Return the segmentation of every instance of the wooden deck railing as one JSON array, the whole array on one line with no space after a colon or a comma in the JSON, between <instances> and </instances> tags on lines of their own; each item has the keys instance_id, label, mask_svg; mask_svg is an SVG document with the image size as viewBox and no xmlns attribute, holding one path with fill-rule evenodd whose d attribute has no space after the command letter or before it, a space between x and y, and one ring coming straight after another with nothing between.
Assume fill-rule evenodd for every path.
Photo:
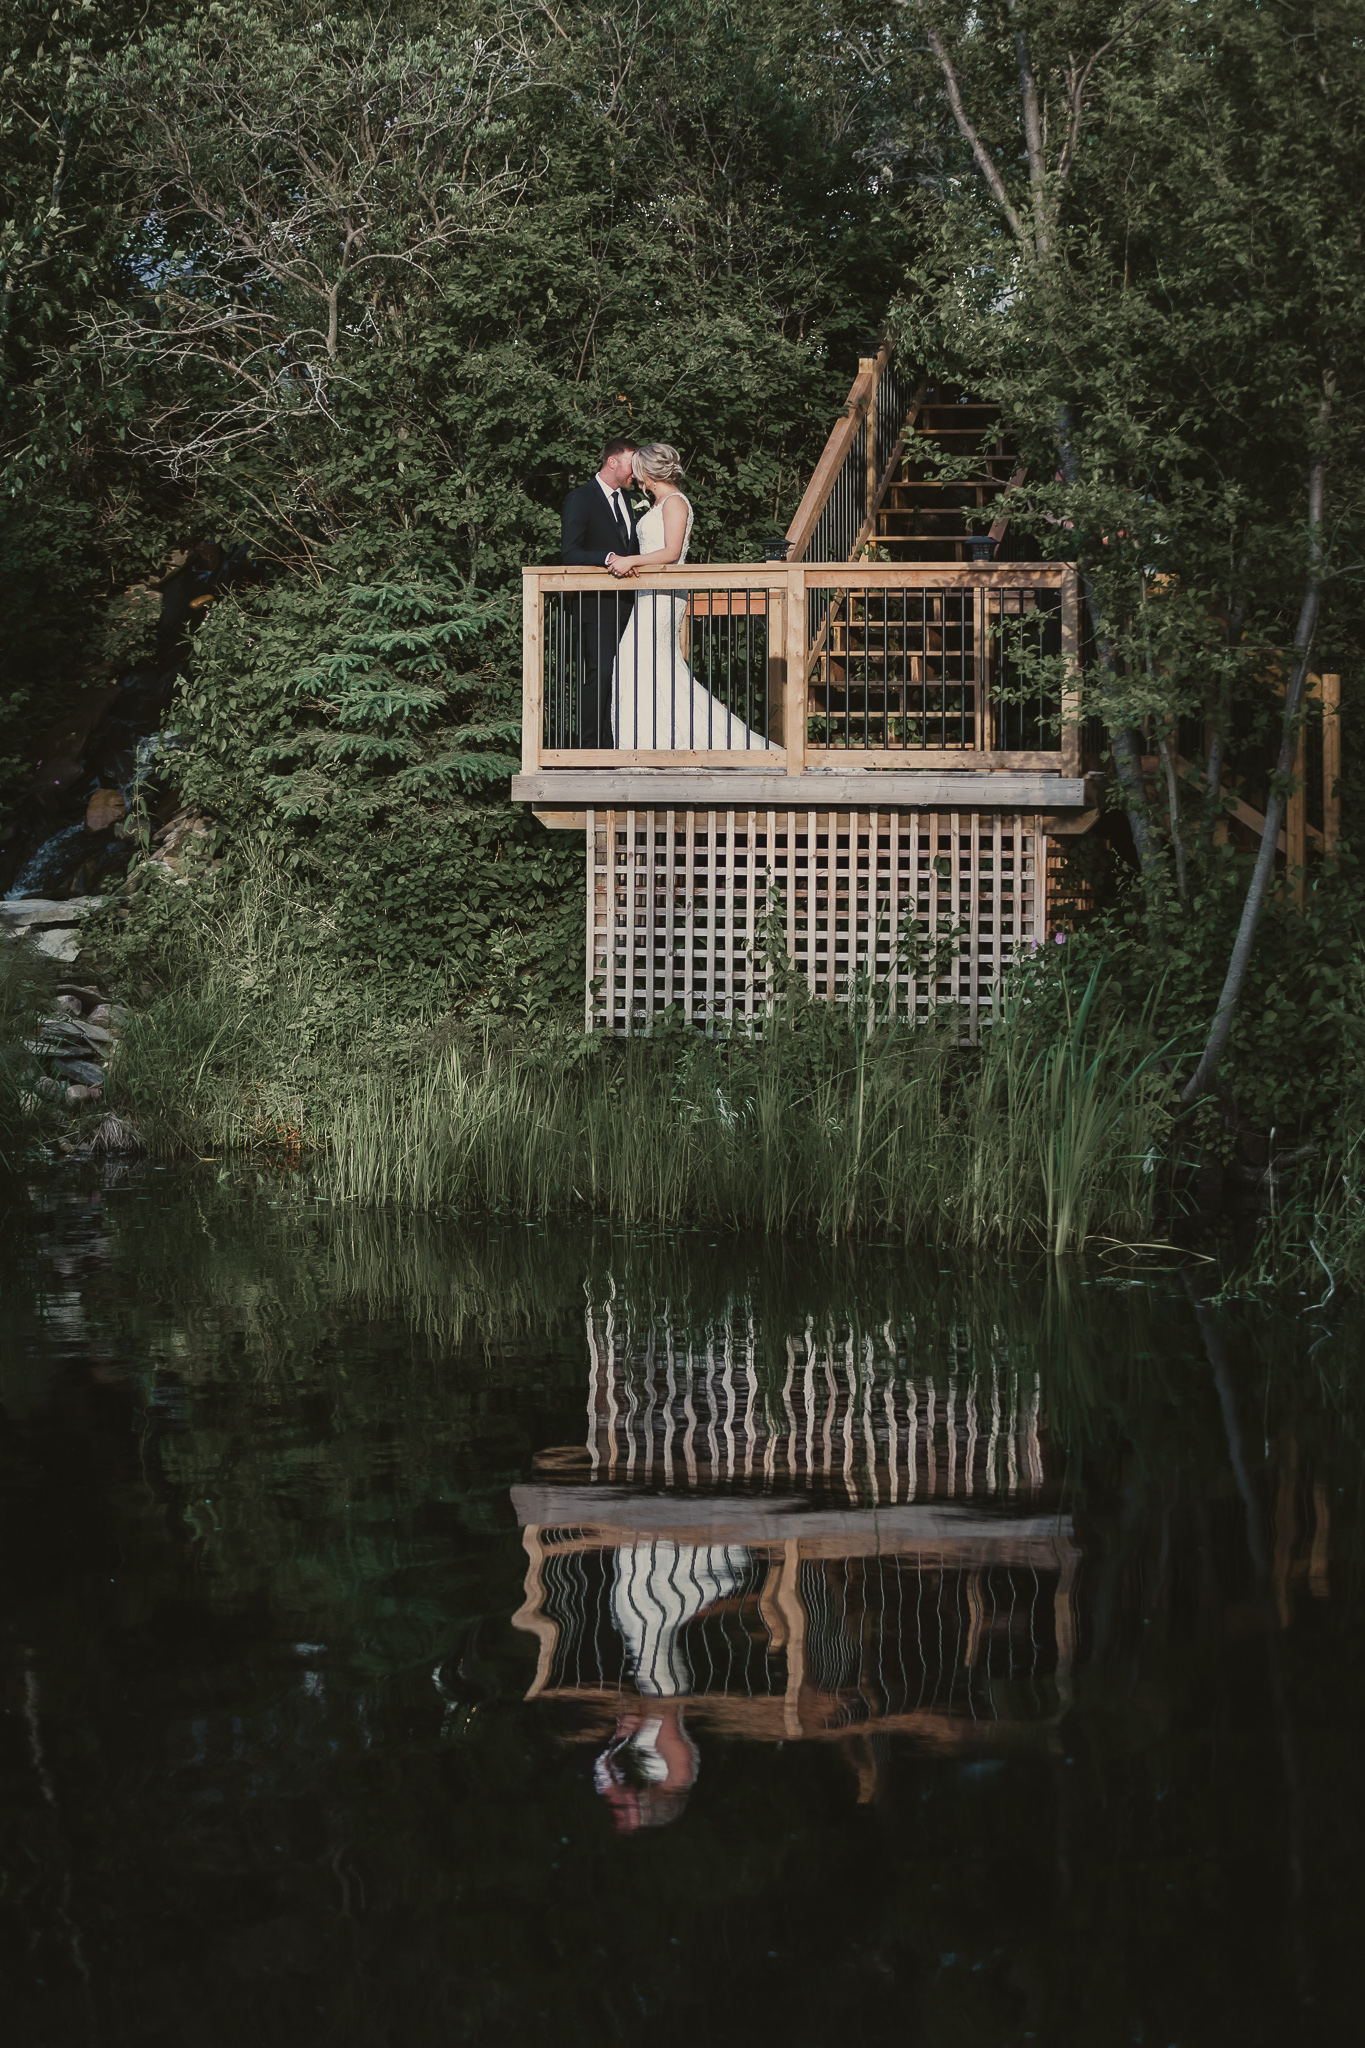
<instances>
[{"instance_id":1,"label":"wooden deck railing","mask_svg":"<svg viewBox=\"0 0 1365 2048\"><path fill-rule=\"evenodd\" d=\"M684 775L737 770L769 779L797 777L872 768L901 775L1008 773L1048 779L1047 808L1081 802L1081 788L1057 788L1080 775L1077 578L1070 565L887 565L802 561L745 565L700 565L650 574L625 585L634 604L623 622L613 612L622 587L602 572L552 567L524 570L523 782L593 772L607 803L615 780L628 771L670 769ZM634 744L584 747L585 699L611 672L611 730ZM596 629L607 652L594 666L584 618L587 607L601 608ZM514 794L544 801L544 788L514 788ZM899 800L888 785L875 800Z\"/></svg>"}]
</instances>

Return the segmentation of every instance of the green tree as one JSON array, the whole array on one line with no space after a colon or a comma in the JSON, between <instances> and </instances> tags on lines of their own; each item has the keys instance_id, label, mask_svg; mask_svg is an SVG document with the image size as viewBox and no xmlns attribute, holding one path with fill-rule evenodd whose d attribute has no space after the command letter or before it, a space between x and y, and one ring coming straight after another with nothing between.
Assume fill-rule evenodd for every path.
<instances>
[{"instance_id":1,"label":"green tree","mask_svg":"<svg viewBox=\"0 0 1365 2048\"><path fill-rule=\"evenodd\" d=\"M69 356L123 397L128 470L275 565L272 584L217 606L196 641L192 674L175 715L191 744L183 789L274 849L301 886L349 906L334 927L343 959L414 963L399 984L424 1003L499 975L498 948L566 944L582 857L506 802L519 711L520 645L504 595L523 563L558 553L558 502L620 428L675 441L694 478L700 552L740 559L791 512L842 394L855 333L876 317L904 260L903 228L858 156L879 77L836 36L826 66L783 57L834 31L820 8L791 23L759 0L605 19L587 9L349 12L225 1L193 26L155 20L92 70L108 172L134 199L136 253L81 310L78 345L52 343L52 375ZM477 645L415 640L421 622L477 623Z\"/></svg>"},{"instance_id":2,"label":"green tree","mask_svg":"<svg viewBox=\"0 0 1365 2048\"><path fill-rule=\"evenodd\" d=\"M1103 716L1154 919L1168 875L1142 779L1143 728L1168 752L1173 796L1176 722L1196 716L1211 726L1198 852L1209 851L1232 724L1273 719L1281 735L1264 836L1206 1053L1191 1083L1192 1096L1212 1085L1245 974L1271 871L1325 590L1358 560L1363 510L1355 462L1365 345L1360 120L1362 59L1354 10L1327 5L1312 12L1177 0L1127 11L1100 4L1057 9L1014 0L970 10L921 2L914 11L928 42L924 77L957 130L957 147L943 151L926 225L938 221L937 248L915 272L898 317L905 342L995 397L1021 430L1032 473L1015 512L1079 562L1096 643L1090 701ZM1171 848L1176 886L1186 885L1179 822Z\"/></svg>"}]
</instances>

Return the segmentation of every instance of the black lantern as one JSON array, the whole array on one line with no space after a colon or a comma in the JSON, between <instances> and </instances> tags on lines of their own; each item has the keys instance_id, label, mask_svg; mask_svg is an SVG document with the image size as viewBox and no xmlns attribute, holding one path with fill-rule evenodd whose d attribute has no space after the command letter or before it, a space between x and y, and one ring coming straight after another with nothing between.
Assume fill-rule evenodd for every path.
<instances>
[{"instance_id":1,"label":"black lantern","mask_svg":"<svg viewBox=\"0 0 1365 2048\"><path fill-rule=\"evenodd\" d=\"M781 536L772 536L763 542L765 560L775 562L788 560L792 544L790 540Z\"/></svg>"},{"instance_id":2,"label":"black lantern","mask_svg":"<svg viewBox=\"0 0 1365 2048\"><path fill-rule=\"evenodd\" d=\"M991 532L983 534L966 534L964 543L970 551L970 558L973 563L989 562L994 559L995 551L998 543L996 538Z\"/></svg>"},{"instance_id":3,"label":"black lantern","mask_svg":"<svg viewBox=\"0 0 1365 2048\"><path fill-rule=\"evenodd\" d=\"M875 336L866 336L858 340L857 346L860 359L875 359L879 354L882 344L880 339Z\"/></svg>"}]
</instances>

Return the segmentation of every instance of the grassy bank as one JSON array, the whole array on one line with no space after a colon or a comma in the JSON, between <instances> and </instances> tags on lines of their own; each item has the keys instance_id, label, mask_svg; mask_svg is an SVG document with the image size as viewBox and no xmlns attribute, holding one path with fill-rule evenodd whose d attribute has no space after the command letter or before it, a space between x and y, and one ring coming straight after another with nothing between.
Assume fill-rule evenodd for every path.
<instances>
[{"instance_id":1,"label":"grassy bank","mask_svg":"<svg viewBox=\"0 0 1365 2048\"><path fill-rule=\"evenodd\" d=\"M885 1016L884 991L864 986L851 1007L808 1001L800 985L782 995L760 1042L739 1035L708 1040L667 1019L649 1041L592 1039L537 1000L535 980L510 974L459 1015L428 1010L406 985L354 969L320 938L319 913L263 860L223 883L206 873L182 888L150 882L134 914L92 929L92 968L116 982L131 1011L109 1069L105 1105L135 1123L147 1148L161 1159L256 1154L308 1169L311 1183L336 1203L431 1213L609 1217L630 1224L783 1232L809 1237L1070 1253L1108 1241L1132 1245L1180 1229L1214 1145L1241 1142L1209 1104L1182 1118L1177 1099L1182 1020L1167 981L1109 942L1106 956L1088 939L1049 949L1013 978L1001 1018L970 1048L953 1009L913 1028ZM1263 1189L1247 1189L1237 1261L1255 1280L1312 1289L1365 1284L1365 1067L1343 1025L1338 1055L1313 1067L1325 1105L1302 1130L1270 1129L1273 1173ZM34 1103L25 1111L0 1062L0 1116L18 1145L50 1138ZM6 998L13 1032L33 1008L12 967ZM1360 1009L1352 981L1338 1008Z\"/></svg>"},{"instance_id":2,"label":"grassy bank","mask_svg":"<svg viewBox=\"0 0 1365 2048\"><path fill-rule=\"evenodd\" d=\"M710 1041L668 1022L650 1041L585 1040L574 1025L504 1009L458 1022L400 1010L399 993L371 980L349 983L299 939L297 907L264 873L214 912L183 920L173 984L152 993L123 1032L109 1096L157 1152L202 1155L261 1146L309 1163L320 1188L335 1201L537 1216L596 1214L634 1222L714 1226L1074 1251L1097 1239L1146 1239L1171 1117L1149 1029L1120 1019L1093 974L1062 1017L1040 1031L1028 999L1014 1000L978 1050L964 1046L955 1010L914 1028L883 1016L878 989L867 987L851 1009L808 1001L799 988L783 998L760 1043L743 1036Z\"/></svg>"},{"instance_id":3,"label":"grassy bank","mask_svg":"<svg viewBox=\"0 0 1365 2048\"><path fill-rule=\"evenodd\" d=\"M394 1070L371 1060L333 1071L326 1092L292 1093L271 1103L249 1080L233 1102L221 1064L208 1064L228 1036L222 1026L190 1032L182 1012L182 1044L207 1056L177 1072L167 1063L168 1018L155 1014L121 1051L117 1100L165 1148L177 1134L170 1118L147 1116L152 1098L167 1102L180 1078L203 1104L199 1115L176 1115L181 1146L279 1142L288 1150L312 1152L319 1186L335 1200L538 1216L582 1212L644 1222L816 1231L824 1237L871 1231L969 1245L1034 1243L1055 1251L1078 1249L1093 1238L1149 1235L1153 1173L1168 1120L1151 1070L1133 1062L1117 1030L1090 1032L1082 1021L1063 1045L1036 1048L1017 1024L992 1032L979 1055L958 1048L952 1026L837 1034L813 1018L773 1031L765 1044L700 1042L674 1033L617 1047L488 1031L455 1044L419 1043Z\"/></svg>"}]
</instances>

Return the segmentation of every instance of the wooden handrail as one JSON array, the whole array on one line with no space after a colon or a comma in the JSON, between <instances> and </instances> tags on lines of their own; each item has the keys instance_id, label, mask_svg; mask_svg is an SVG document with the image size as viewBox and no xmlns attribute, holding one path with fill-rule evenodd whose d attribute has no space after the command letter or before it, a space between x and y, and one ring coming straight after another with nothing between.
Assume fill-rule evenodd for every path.
<instances>
[{"instance_id":1,"label":"wooden handrail","mask_svg":"<svg viewBox=\"0 0 1365 2048\"><path fill-rule=\"evenodd\" d=\"M846 560L853 561L875 536L879 511L907 453L907 445L930 385L927 375L921 376L880 477L876 470L877 409L884 375L889 366L893 349L884 341L875 359L863 358L839 420L835 423L786 535L790 561L802 561L852 451L859 429L866 423L868 438L866 450L865 515ZM988 534L997 549L1009 528L1008 513L995 519ZM1026 469L1017 467L1007 488L1016 489L1025 481Z\"/></svg>"},{"instance_id":2,"label":"wooden handrail","mask_svg":"<svg viewBox=\"0 0 1365 2048\"><path fill-rule=\"evenodd\" d=\"M928 377L923 375L913 396L905 419L889 456L887 464L868 506L867 515L854 545L853 558L876 532L876 520L887 491L904 456L907 435L912 431L923 404L928 387Z\"/></svg>"},{"instance_id":3,"label":"wooden handrail","mask_svg":"<svg viewBox=\"0 0 1365 2048\"><path fill-rule=\"evenodd\" d=\"M1009 524L1009 516L1007 512L996 519L989 530L989 538L997 549L1007 532ZM1012 475L1007 489L1012 490L1019 488L1026 479L1027 472L1025 467L1019 465Z\"/></svg>"},{"instance_id":4,"label":"wooden handrail","mask_svg":"<svg viewBox=\"0 0 1365 2048\"><path fill-rule=\"evenodd\" d=\"M867 415L874 392L891 355L890 343L883 342L873 364L859 372L850 389L843 416L835 424L787 533L790 560L800 562L858 433Z\"/></svg>"},{"instance_id":5,"label":"wooden handrail","mask_svg":"<svg viewBox=\"0 0 1365 2048\"><path fill-rule=\"evenodd\" d=\"M1334 673L1309 676L1306 697L1322 705L1323 799L1324 827L1314 826L1306 815L1306 720L1300 727L1294 785L1287 799L1285 823L1277 836L1277 851L1284 854L1291 868L1299 871L1294 890L1301 909L1305 898L1303 867L1306 847L1310 844L1330 862L1336 858L1340 828L1340 801L1337 785L1340 773L1340 677ZM1239 795L1236 784L1244 779L1230 771L1222 786L1222 795L1236 821L1260 837L1265 833L1265 815ZM1179 773L1200 780L1203 771L1185 756L1176 755ZM1154 771L1158 757L1144 757L1144 768L1150 760Z\"/></svg>"}]
</instances>

